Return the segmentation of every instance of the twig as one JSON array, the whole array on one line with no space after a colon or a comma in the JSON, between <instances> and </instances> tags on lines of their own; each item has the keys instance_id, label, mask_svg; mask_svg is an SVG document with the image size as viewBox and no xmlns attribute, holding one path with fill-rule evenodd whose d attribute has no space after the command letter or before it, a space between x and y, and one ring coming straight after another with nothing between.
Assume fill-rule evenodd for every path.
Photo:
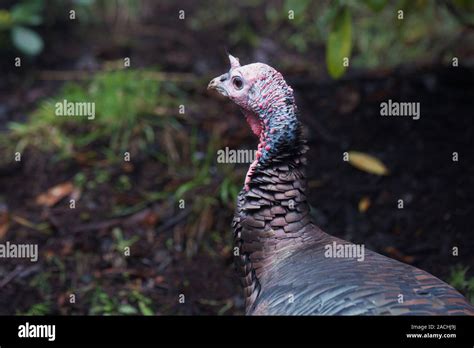
<instances>
[{"instance_id":1,"label":"twig","mask_svg":"<svg viewBox=\"0 0 474 348\"><path fill-rule=\"evenodd\" d=\"M130 225L134 225L145 219L148 214L154 211L154 207L150 208L146 208L137 212L122 216L120 218L116 218L104 221L94 222L80 225L72 229L72 232L75 233L88 231L95 230L107 229L114 226L119 225L123 225L127 226Z\"/></svg>"},{"instance_id":2,"label":"twig","mask_svg":"<svg viewBox=\"0 0 474 348\"><path fill-rule=\"evenodd\" d=\"M186 218L191 212L191 210L184 210L175 216L169 219L162 225L158 228L157 228L156 232L159 233L171 228L182 220Z\"/></svg>"},{"instance_id":3,"label":"twig","mask_svg":"<svg viewBox=\"0 0 474 348\"><path fill-rule=\"evenodd\" d=\"M102 70L83 71L77 70L44 70L39 72L39 80L56 81L85 80L93 78L97 73L111 71L115 71L119 69L104 69ZM154 71L147 71L142 74L145 78L156 81L188 82L193 82L197 81L197 77L195 75L187 73L169 73Z\"/></svg>"},{"instance_id":4,"label":"twig","mask_svg":"<svg viewBox=\"0 0 474 348\"><path fill-rule=\"evenodd\" d=\"M16 266L14 270L7 275L0 283L0 288L2 288L6 285L12 280L19 274L20 274L24 267L25 266L19 265L17 266Z\"/></svg>"},{"instance_id":5,"label":"twig","mask_svg":"<svg viewBox=\"0 0 474 348\"><path fill-rule=\"evenodd\" d=\"M72 229L73 234L74 233L83 232L94 230L98 230L110 228L110 227L121 224L122 220L124 219L112 219L110 220L102 221L98 222L94 222L80 225Z\"/></svg>"},{"instance_id":6,"label":"twig","mask_svg":"<svg viewBox=\"0 0 474 348\"><path fill-rule=\"evenodd\" d=\"M22 265L20 265L16 266L14 270L7 275L0 283L0 288L2 288L12 281L12 280L18 276L23 277L28 275L36 270L40 269L40 265L36 264L26 268Z\"/></svg>"}]
</instances>

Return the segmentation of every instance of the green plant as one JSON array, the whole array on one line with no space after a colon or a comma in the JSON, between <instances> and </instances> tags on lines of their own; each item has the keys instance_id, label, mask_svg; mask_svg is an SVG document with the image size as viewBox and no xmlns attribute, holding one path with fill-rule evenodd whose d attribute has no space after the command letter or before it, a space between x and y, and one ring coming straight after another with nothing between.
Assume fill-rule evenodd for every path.
<instances>
[{"instance_id":1,"label":"green plant","mask_svg":"<svg viewBox=\"0 0 474 348\"><path fill-rule=\"evenodd\" d=\"M460 265L456 265L451 271L450 277L448 281L451 285L460 291L464 293L470 302L474 304L474 277L468 278L467 279L466 274L470 267L464 267Z\"/></svg>"},{"instance_id":2,"label":"green plant","mask_svg":"<svg viewBox=\"0 0 474 348\"><path fill-rule=\"evenodd\" d=\"M139 236L135 236L129 239L125 239L120 228L115 228L111 231L115 239L116 243L116 249L119 253L123 253L125 249L126 248L130 248L135 242L139 240Z\"/></svg>"},{"instance_id":3,"label":"green plant","mask_svg":"<svg viewBox=\"0 0 474 348\"><path fill-rule=\"evenodd\" d=\"M43 303L38 303L33 305L26 311L22 313L18 313L18 315L34 316L47 315L51 313L51 304L48 302L41 302Z\"/></svg>"},{"instance_id":4,"label":"green plant","mask_svg":"<svg viewBox=\"0 0 474 348\"><path fill-rule=\"evenodd\" d=\"M234 204L236 202L238 193L239 193L240 189L237 183L227 176L226 176L222 182L219 187L219 196L223 204L227 204L230 203Z\"/></svg>"},{"instance_id":5,"label":"green plant","mask_svg":"<svg viewBox=\"0 0 474 348\"><path fill-rule=\"evenodd\" d=\"M328 38L326 52L326 64L331 77L338 78L343 75L348 65L348 60L350 56L352 47L352 23L351 14L347 6L342 6L338 11L336 16L334 18Z\"/></svg>"},{"instance_id":6,"label":"green plant","mask_svg":"<svg viewBox=\"0 0 474 348\"><path fill-rule=\"evenodd\" d=\"M446 44L458 40L464 28L474 26L474 2L470 0L429 1L425 0L366 0L360 1L344 0L322 1L298 0L285 0L281 2L246 1L242 3L241 8L229 7L226 0L214 0L212 8L198 11L189 24L193 29L211 28L216 30L230 24L234 28L229 35L229 45L234 46L249 45L259 47L263 40L279 41L275 44L293 48L302 53L324 45L326 49L326 67L330 76L336 79L342 77L348 66L366 68L391 67L414 60L429 61L436 57L443 59L452 56L452 48ZM263 12L266 18L266 24L260 28L255 25ZM293 62L286 62L283 56L283 62L291 66ZM274 36L274 31L278 31L278 40ZM242 16L243 10L248 16ZM393 29L387 31L388 26Z\"/></svg>"},{"instance_id":7,"label":"green plant","mask_svg":"<svg viewBox=\"0 0 474 348\"><path fill-rule=\"evenodd\" d=\"M22 1L14 5L10 10L0 9L0 32L4 32L9 33L11 41L15 47L23 53L32 56L39 54L42 50L44 45L42 38L37 32L28 27L40 25L43 21L42 13L44 5L43 0L28 0L26 1Z\"/></svg>"},{"instance_id":8,"label":"green plant","mask_svg":"<svg viewBox=\"0 0 474 348\"><path fill-rule=\"evenodd\" d=\"M24 312L18 312L17 315L47 315L51 313L51 301L50 297L51 291L51 283L50 283L52 275L48 272L42 272L33 277L29 283L32 288L36 289L43 299L43 302L38 303L34 304L28 309Z\"/></svg>"},{"instance_id":9,"label":"green plant","mask_svg":"<svg viewBox=\"0 0 474 348\"><path fill-rule=\"evenodd\" d=\"M90 81L83 84L77 83L67 83L55 97L42 101L26 123L10 123L9 127L11 131L9 137L12 143L16 143L16 151L21 151L28 146L44 151L56 150L60 158L70 157L78 151L85 151L87 147L94 145L98 148L98 152L113 160L118 158L123 159L124 153L139 149L146 149L146 145L155 141L155 128L165 125L166 121L164 116L157 117L155 111L157 105L167 110L177 107L180 93L171 83L163 83L156 79L153 71L129 69L97 73ZM84 117L58 116L58 109L65 103L89 103L94 106L94 117Z\"/></svg>"},{"instance_id":10,"label":"green plant","mask_svg":"<svg viewBox=\"0 0 474 348\"><path fill-rule=\"evenodd\" d=\"M30 286L38 290L38 292L44 296L49 296L47 295L51 293L51 286L50 282L51 278L51 273L47 272L41 272L43 273L38 273L30 282Z\"/></svg>"},{"instance_id":11,"label":"green plant","mask_svg":"<svg viewBox=\"0 0 474 348\"><path fill-rule=\"evenodd\" d=\"M467 0L439 3L424 0L410 1L402 0L390 3L386 0L366 0L362 2L354 2L346 0L337 0L331 2L319 20L321 33L328 27L326 47L326 65L330 76L336 79L342 76L349 65L353 46L358 49L355 59L356 66L373 67L383 65L395 65L400 62L423 56L429 46L433 46L433 41L438 42L441 48L447 34L452 35L460 25L472 25L474 21L473 15L474 9ZM395 25L395 30L385 30L388 21ZM432 18L441 18L441 25L433 25ZM305 7L299 11L309 11L310 3L302 2ZM398 54L394 56L393 52L402 52L405 56ZM351 17L358 17L355 21ZM295 1L287 0L292 3Z\"/></svg>"},{"instance_id":12,"label":"green plant","mask_svg":"<svg viewBox=\"0 0 474 348\"><path fill-rule=\"evenodd\" d=\"M116 314L120 311L118 310L119 305L117 300L112 298L101 288L97 287L92 294L90 310L90 314L95 315L111 315Z\"/></svg>"},{"instance_id":13,"label":"green plant","mask_svg":"<svg viewBox=\"0 0 474 348\"><path fill-rule=\"evenodd\" d=\"M211 180L209 173L216 151L216 147L217 139L213 138L208 142L206 153L203 159L192 158L193 168L195 171L190 180L183 183L177 188L174 195L177 202L181 198L188 192L198 187L210 184ZM195 138L196 134L194 134L190 137L192 138L190 144L192 153L196 152L195 145L196 139L192 140Z\"/></svg>"},{"instance_id":14,"label":"green plant","mask_svg":"<svg viewBox=\"0 0 474 348\"><path fill-rule=\"evenodd\" d=\"M137 290L133 290L129 293L121 294L121 299L110 297L101 287L97 287L92 294L91 299L90 314L95 315L115 315L119 314L124 315L135 315L140 313L143 315L149 316L154 314L154 310L150 307L152 303L151 299L142 294Z\"/></svg>"},{"instance_id":15,"label":"green plant","mask_svg":"<svg viewBox=\"0 0 474 348\"><path fill-rule=\"evenodd\" d=\"M133 186L131 182L129 177L126 175L120 175L118 178L116 185L117 188L122 192L130 190L134 187Z\"/></svg>"},{"instance_id":16,"label":"green plant","mask_svg":"<svg viewBox=\"0 0 474 348\"><path fill-rule=\"evenodd\" d=\"M154 314L153 310L150 306L152 303L151 299L142 294L138 291L137 290L133 290L129 296L132 301L136 302L136 303L141 314L146 316L150 316Z\"/></svg>"}]
</instances>

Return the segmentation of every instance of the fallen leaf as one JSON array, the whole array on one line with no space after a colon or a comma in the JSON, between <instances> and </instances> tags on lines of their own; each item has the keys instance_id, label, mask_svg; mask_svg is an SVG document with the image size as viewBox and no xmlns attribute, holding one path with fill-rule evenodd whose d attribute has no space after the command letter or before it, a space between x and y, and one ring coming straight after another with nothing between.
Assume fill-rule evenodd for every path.
<instances>
[{"instance_id":1,"label":"fallen leaf","mask_svg":"<svg viewBox=\"0 0 474 348\"><path fill-rule=\"evenodd\" d=\"M12 214L11 219L21 225L29 228L36 229L36 225L28 220L20 216L13 215Z\"/></svg>"},{"instance_id":2,"label":"fallen leaf","mask_svg":"<svg viewBox=\"0 0 474 348\"><path fill-rule=\"evenodd\" d=\"M5 222L3 219L3 217L1 222L0 220L0 240L3 240L8 230L9 226L9 223L7 218Z\"/></svg>"},{"instance_id":3,"label":"fallen leaf","mask_svg":"<svg viewBox=\"0 0 474 348\"><path fill-rule=\"evenodd\" d=\"M143 223L147 226L152 227L156 225L159 219L159 215L152 211L150 211L145 217L143 221Z\"/></svg>"},{"instance_id":4,"label":"fallen leaf","mask_svg":"<svg viewBox=\"0 0 474 348\"><path fill-rule=\"evenodd\" d=\"M174 111L169 108L163 107L161 106L159 106L154 109L154 113L159 116L168 115Z\"/></svg>"},{"instance_id":5,"label":"fallen leaf","mask_svg":"<svg viewBox=\"0 0 474 348\"><path fill-rule=\"evenodd\" d=\"M55 186L51 188L46 192L39 195L36 199L36 203L44 206L51 207L58 203L60 200L69 195L74 191L74 187L71 182L67 182Z\"/></svg>"},{"instance_id":6,"label":"fallen leaf","mask_svg":"<svg viewBox=\"0 0 474 348\"><path fill-rule=\"evenodd\" d=\"M156 276L154 280L155 282L155 284L160 284L164 283L165 279L163 276Z\"/></svg>"},{"instance_id":7,"label":"fallen leaf","mask_svg":"<svg viewBox=\"0 0 474 348\"><path fill-rule=\"evenodd\" d=\"M43 255L44 255L45 259L49 261L50 260L55 256L55 252L53 250L49 249L45 251Z\"/></svg>"},{"instance_id":8,"label":"fallen leaf","mask_svg":"<svg viewBox=\"0 0 474 348\"><path fill-rule=\"evenodd\" d=\"M0 240L2 240L5 236L8 230L10 224L9 221L9 216L8 209L6 205L0 204Z\"/></svg>"},{"instance_id":9,"label":"fallen leaf","mask_svg":"<svg viewBox=\"0 0 474 348\"><path fill-rule=\"evenodd\" d=\"M78 201L80 198L82 193L80 189L75 187L71 193L70 196L70 198L76 201Z\"/></svg>"},{"instance_id":10,"label":"fallen leaf","mask_svg":"<svg viewBox=\"0 0 474 348\"><path fill-rule=\"evenodd\" d=\"M75 159L79 164L84 165L92 165L95 160L96 160L97 156L98 155L94 152L90 151L88 152L76 153L74 156Z\"/></svg>"},{"instance_id":11,"label":"fallen leaf","mask_svg":"<svg viewBox=\"0 0 474 348\"><path fill-rule=\"evenodd\" d=\"M133 172L134 168L133 164L129 163L130 162L126 162L122 164L122 168L126 173L130 173Z\"/></svg>"},{"instance_id":12,"label":"fallen leaf","mask_svg":"<svg viewBox=\"0 0 474 348\"><path fill-rule=\"evenodd\" d=\"M361 198L358 205L358 209L360 213L364 213L367 211L371 204L370 198L366 196L365 196Z\"/></svg>"},{"instance_id":13,"label":"fallen leaf","mask_svg":"<svg viewBox=\"0 0 474 348\"><path fill-rule=\"evenodd\" d=\"M349 163L355 167L361 170L372 174L379 175L388 175L389 172L385 165L378 159L370 155L360 152L355 151L351 151L347 154L349 154Z\"/></svg>"},{"instance_id":14,"label":"fallen leaf","mask_svg":"<svg viewBox=\"0 0 474 348\"><path fill-rule=\"evenodd\" d=\"M385 248L385 252L389 253L388 254L394 258L409 264L413 263L415 259L414 256L405 255L393 246L389 246Z\"/></svg>"}]
</instances>

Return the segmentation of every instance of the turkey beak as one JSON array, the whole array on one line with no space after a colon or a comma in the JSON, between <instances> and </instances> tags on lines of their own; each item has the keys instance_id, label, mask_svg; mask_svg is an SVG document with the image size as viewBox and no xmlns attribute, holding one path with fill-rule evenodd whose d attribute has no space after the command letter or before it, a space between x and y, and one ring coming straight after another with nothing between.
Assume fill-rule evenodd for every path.
<instances>
[{"instance_id":1,"label":"turkey beak","mask_svg":"<svg viewBox=\"0 0 474 348\"><path fill-rule=\"evenodd\" d=\"M213 89L220 93L220 94L224 96L228 96L227 90L224 88L223 83L226 79L227 81L227 74L224 74L211 80L209 84L208 85L207 89Z\"/></svg>"},{"instance_id":2,"label":"turkey beak","mask_svg":"<svg viewBox=\"0 0 474 348\"><path fill-rule=\"evenodd\" d=\"M208 85L207 89L216 89L219 83L219 78L215 78L213 79L212 79Z\"/></svg>"}]
</instances>

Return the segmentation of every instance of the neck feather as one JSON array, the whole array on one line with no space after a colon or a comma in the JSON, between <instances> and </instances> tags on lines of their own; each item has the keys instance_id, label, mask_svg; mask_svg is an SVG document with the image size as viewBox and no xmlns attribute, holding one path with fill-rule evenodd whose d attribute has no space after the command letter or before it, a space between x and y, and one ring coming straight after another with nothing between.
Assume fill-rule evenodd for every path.
<instances>
[{"instance_id":1,"label":"neck feather","mask_svg":"<svg viewBox=\"0 0 474 348\"><path fill-rule=\"evenodd\" d=\"M304 154L307 148L302 138L299 125L293 132L294 137L291 142L283 142L275 140L278 150L272 153L266 158L262 156L258 159L258 163L251 172L246 188L239 194L238 206L233 226L234 230L234 242L239 251L236 260L237 268L245 294L247 311L251 310L258 295L265 286L265 273L269 268L274 266L276 254L304 243L307 238L310 223L309 208L305 194L306 187L305 168L306 161Z\"/></svg>"},{"instance_id":2,"label":"neck feather","mask_svg":"<svg viewBox=\"0 0 474 348\"><path fill-rule=\"evenodd\" d=\"M249 94L247 114L247 119L250 113L258 123L259 127L251 124L252 130L259 132L260 141L257 156L261 165L267 164L272 158L285 152L294 142L298 141L299 123L296 117L297 110L293 94L293 90L288 86L279 72L274 71L270 71L254 84Z\"/></svg>"},{"instance_id":3,"label":"neck feather","mask_svg":"<svg viewBox=\"0 0 474 348\"><path fill-rule=\"evenodd\" d=\"M245 181L245 189L248 190L254 172L259 168L264 168L270 165L274 159L278 158L295 156L297 154L301 140L301 134L300 125L296 117L297 111L293 94L293 90L288 86L279 72L271 70L258 81L254 85L250 91L246 107L243 111L252 130L259 138L259 142L256 154L256 159L250 166Z\"/></svg>"},{"instance_id":4,"label":"neck feather","mask_svg":"<svg viewBox=\"0 0 474 348\"><path fill-rule=\"evenodd\" d=\"M263 77L251 88L244 113L253 131L260 138L255 161L251 164L247 174L244 187L238 198L238 205L233 224L234 232L234 242L239 252L235 259L237 268L246 298L246 309L250 311L261 289L265 287L265 275L271 267L275 267L276 254L297 246L308 240L310 221L308 204L305 195L306 186L305 169L306 160L304 154L307 148L302 138L301 127L296 116L297 112L292 89L286 83L280 73L274 70L267 70Z\"/></svg>"}]
</instances>

